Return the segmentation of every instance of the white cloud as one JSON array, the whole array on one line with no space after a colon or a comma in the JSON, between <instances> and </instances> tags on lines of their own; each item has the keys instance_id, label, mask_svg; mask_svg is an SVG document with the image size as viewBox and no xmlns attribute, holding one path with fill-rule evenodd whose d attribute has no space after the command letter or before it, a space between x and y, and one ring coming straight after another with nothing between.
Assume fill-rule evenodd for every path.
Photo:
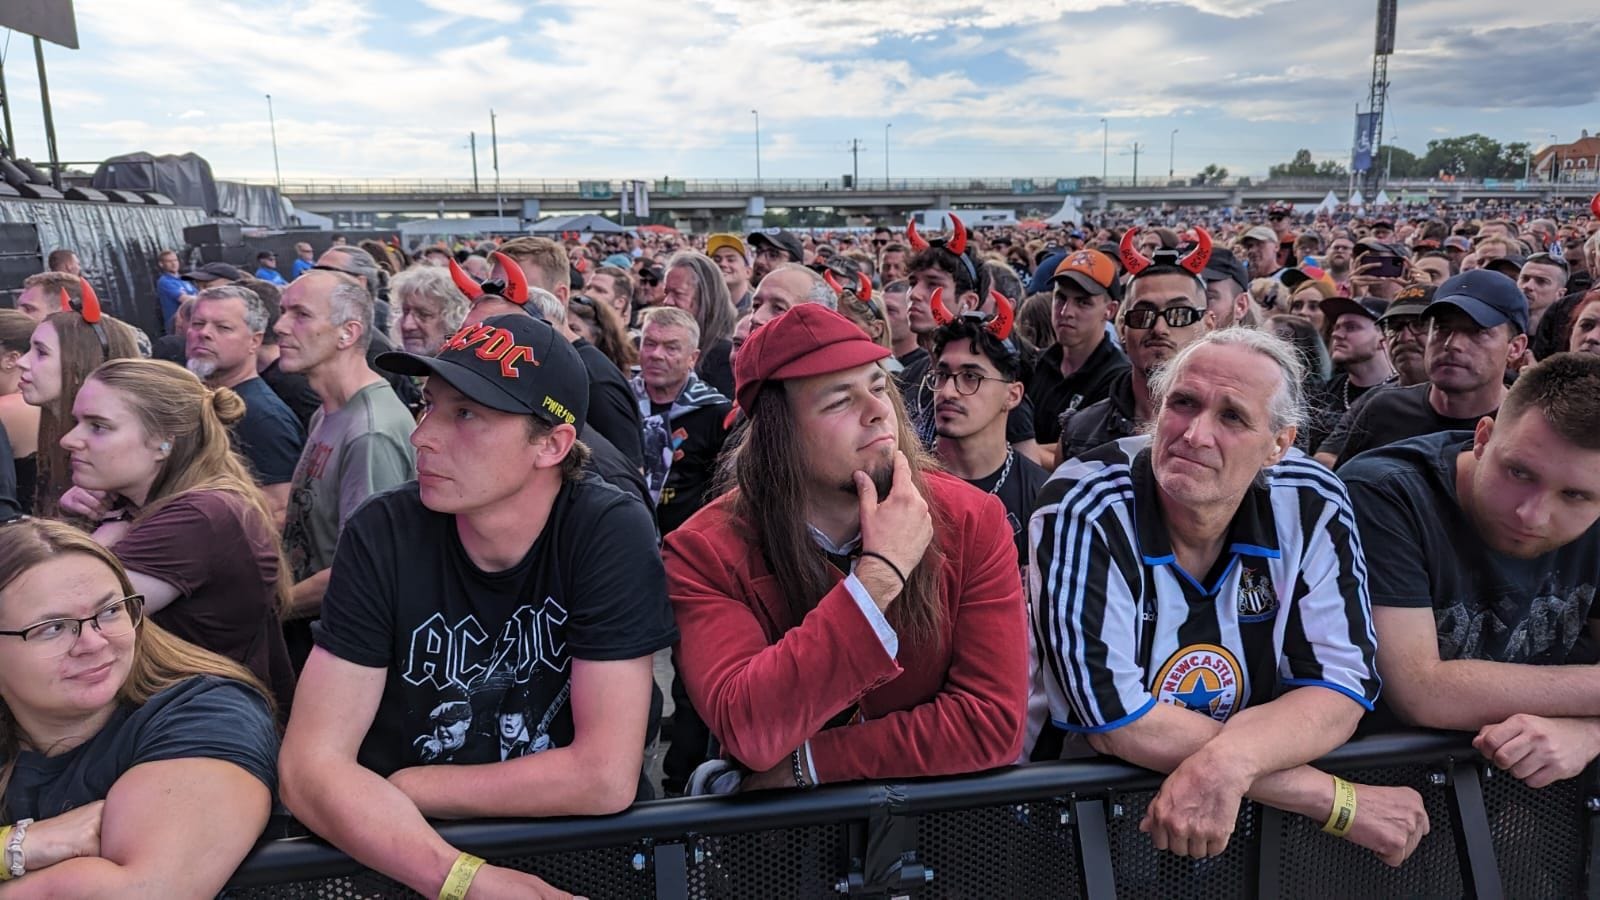
<instances>
[{"instance_id":1,"label":"white cloud","mask_svg":"<svg viewBox=\"0 0 1600 900\"><path fill-rule=\"evenodd\" d=\"M526 10L511 0L418 0L421 4L431 9L458 17L479 18L502 23L513 23L521 20Z\"/></svg>"}]
</instances>

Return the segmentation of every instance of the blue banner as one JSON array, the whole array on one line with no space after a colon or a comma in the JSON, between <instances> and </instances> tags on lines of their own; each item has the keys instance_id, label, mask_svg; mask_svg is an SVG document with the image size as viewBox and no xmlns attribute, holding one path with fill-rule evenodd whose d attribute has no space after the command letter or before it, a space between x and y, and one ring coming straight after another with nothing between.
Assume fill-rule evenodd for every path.
<instances>
[{"instance_id":1,"label":"blue banner","mask_svg":"<svg viewBox=\"0 0 1600 900\"><path fill-rule=\"evenodd\" d=\"M1356 119L1356 130L1353 148L1351 171L1358 173L1363 173L1371 170L1378 138L1375 133L1377 121L1376 115L1372 113L1358 113Z\"/></svg>"}]
</instances>

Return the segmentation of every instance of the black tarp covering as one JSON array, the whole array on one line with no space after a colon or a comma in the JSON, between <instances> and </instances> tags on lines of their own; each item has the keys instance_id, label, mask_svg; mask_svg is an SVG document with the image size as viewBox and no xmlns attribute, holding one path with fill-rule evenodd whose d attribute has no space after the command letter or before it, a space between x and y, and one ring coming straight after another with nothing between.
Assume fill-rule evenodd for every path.
<instances>
[{"instance_id":1,"label":"black tarp covering","mask_svg":"<svg viewBox=\"0 0 1600 900\"><path fill-rule=\"evenodd\" d=\"M143 151L109 158L97 167L92 177L91 186L98 189L116 189L159 192L169 197L179 206L196 207L207 213L215 213L220 209L217 187L208 162L196 154L154 156Z\"/></svg>"},{"instance_id":2,"label":"black tarp covering","mask_svg":"<svg viewBox=\"0 0 1600 900\"><path fill-rule=\"evenodd\" d=\"M0 197L0 222L23 222L36 224L43 254L59 248L72 249L78 256L84 274L90 281L108 312L143 329L153 337L163 334L154 284L160 273L155 258L163 248L184 252L183 228L206 221L201 209L189 207L138 206L91 202L17 199Z\"/></svg>"},{"instance_id":3,"label":"black tarp covering","mask_svg":"<svg viewBox=\"0 0 1600 900\"><path fill-rule=\"evenodd\" d=\"M217 209L221 215L236 218L247 225L278 229L292 226L287 206L274 187L216 180Z\"/></svg>"}]
</instances>

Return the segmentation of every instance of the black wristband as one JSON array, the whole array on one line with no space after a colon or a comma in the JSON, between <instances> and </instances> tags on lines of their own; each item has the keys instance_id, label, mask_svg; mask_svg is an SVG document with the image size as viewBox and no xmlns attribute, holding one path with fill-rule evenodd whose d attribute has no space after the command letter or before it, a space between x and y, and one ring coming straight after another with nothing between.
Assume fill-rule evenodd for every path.
<instances>
[{"instance_id":1,"label":"black wristband","mask_svg":"<svg viewBox=\"0 0 1600 900\"><path fill-rule=\"evenodd\" d=\"M905 574L890 560L882 554L874 551L863 550L858 554L862 557L871 557L879 560L889 567L900 580L903 589L908 583L908 580Z\"/></svg>"},{"instance_id":2,"label":"black wristband","mask_svg":"<svg viewBox=\"0 0 1600 900\"><path fill-rule=\"evenodd\" d=\"M804 789L814 787L814 785L806 776L802 761L802 755L804 747L795 749L791 756L792 766L792 772L796 787Z\"/></svg>"}]
</instances>

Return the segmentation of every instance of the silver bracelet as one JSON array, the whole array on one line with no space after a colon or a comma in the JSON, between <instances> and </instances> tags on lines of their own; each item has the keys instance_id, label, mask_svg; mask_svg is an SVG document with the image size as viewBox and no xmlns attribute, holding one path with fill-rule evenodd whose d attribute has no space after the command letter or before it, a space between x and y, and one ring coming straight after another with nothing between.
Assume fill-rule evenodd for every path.
<instances>
[{"instance_id":1,"label":"silver bracelet","mask_svg":"<svg viewBox=\"0 0 1600 900\"><path fill-rule=\"evenodd\" d=\"M25 860L22 844L28 827L35 821L30 818L20 819L15 823L7 845L4 849L4 861L12 879L20 878L26 873Z\"/></svg>"}]
</instances>

